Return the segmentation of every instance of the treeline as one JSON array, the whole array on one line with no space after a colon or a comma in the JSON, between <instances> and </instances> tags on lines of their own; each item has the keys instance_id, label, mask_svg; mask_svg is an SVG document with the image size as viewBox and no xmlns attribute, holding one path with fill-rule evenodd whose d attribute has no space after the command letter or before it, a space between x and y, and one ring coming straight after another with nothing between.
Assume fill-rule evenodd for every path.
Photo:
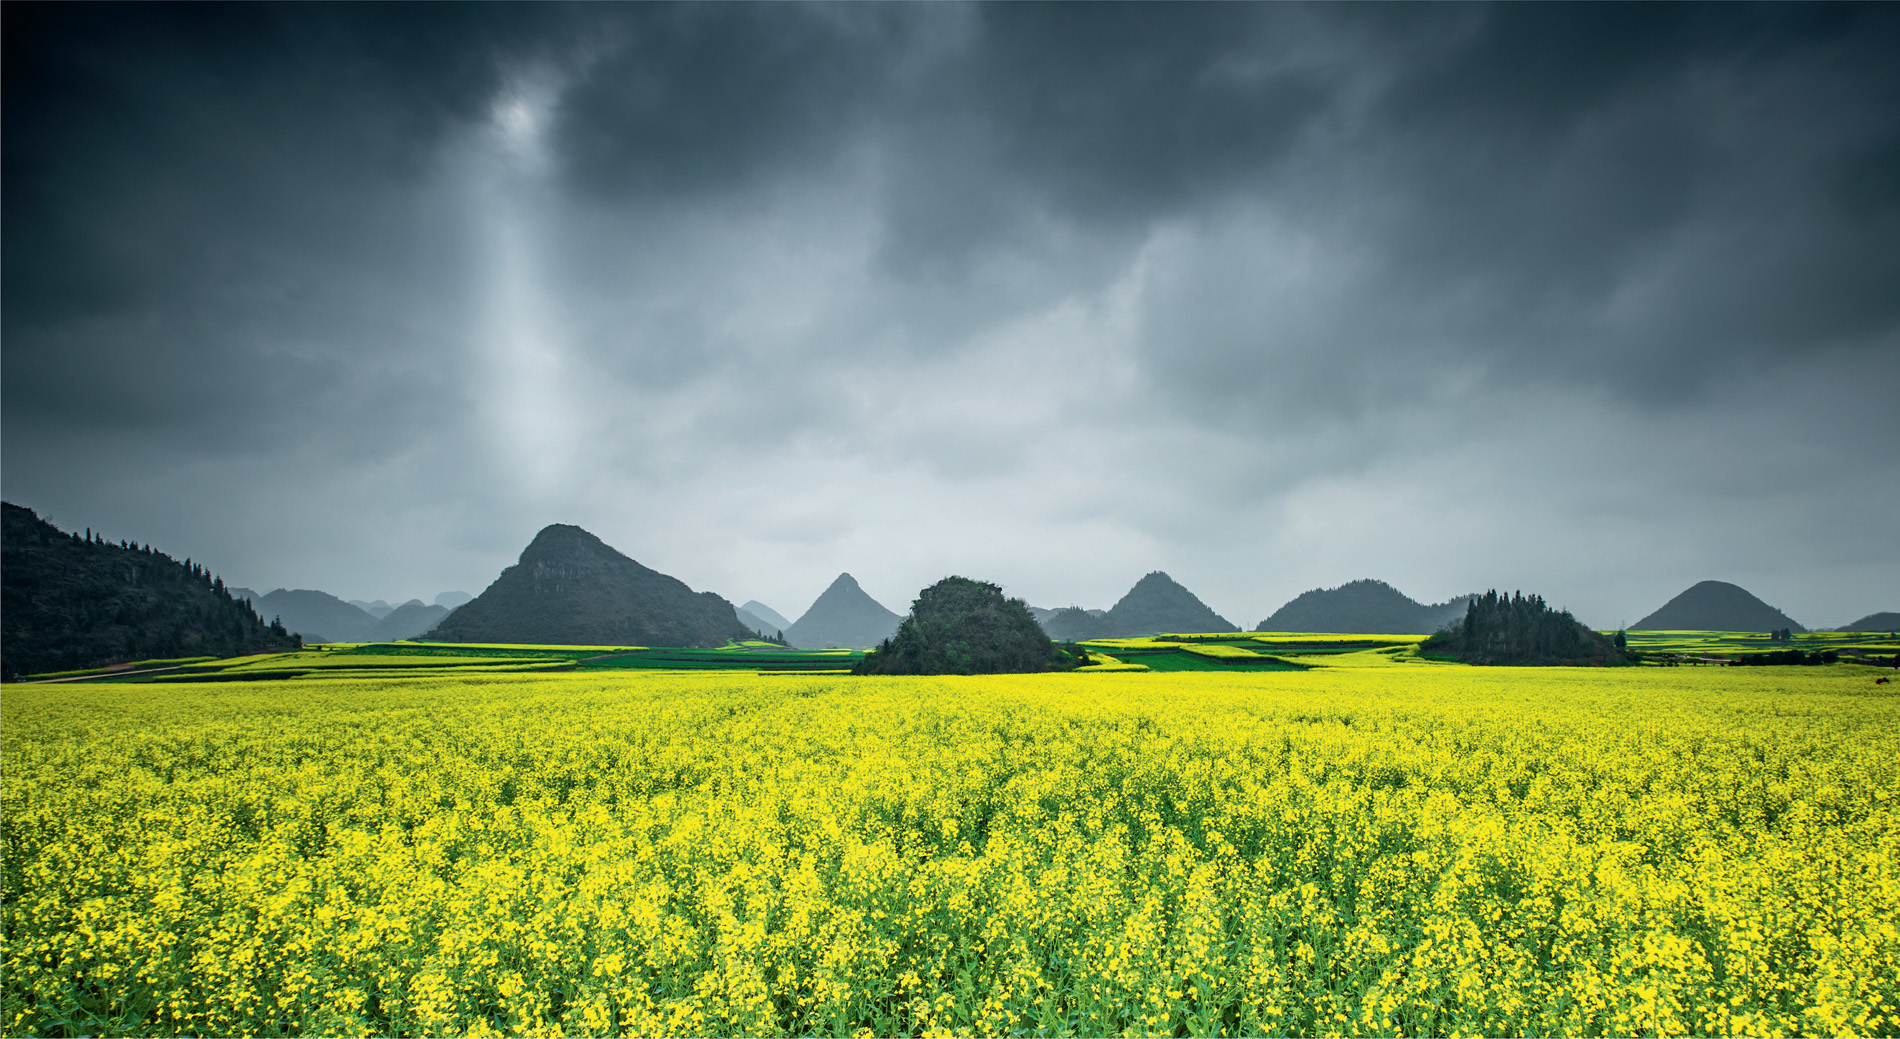
<instances>
[{"instance_id":1,"label":"treeline","mask_svg":"<svg viewBox=\"0 0 1900 1039\"><path fill-rule=\"evenodd\" d=\"M1454 658L1465 663L1484 665L1530 665L1597 666L1626 663L1627 656L1612 640L1578 622L1568 611L1553 610L1539 595L1503 594L1493 590L1469 600L1464 618L1421 644L1420 653Z\"/></svg>"},{"instance_id":2,"label":"treeline","mask_svg":"<svg viewBox=\"0 0 1900 1039\"><path fill-rule=\"evenodd\" d=\"M1809 653L1796 649L1792 649L1743 655L1730 662L1730 666L1805 665L1816 665L1831 664L1838 661L1839 656L1835 651L1827 650Z\"/></svg>"},{"instance_id":3,"label":"treeline","mask_svg":"<svg viewBox=\"0 0 1900 1039\"><path fill-rule=\"evenodd\" d=\"M276 620L266 624L248 600L235 600L221 578L188 558L181 562L147 544L108 540L90 530L68 534L39 518L31 509L5 503L0 526L0 674L9 679L40 673L98 667L141 660L199 656L229 656L252 652L298 648L301 641Z\"/></svg>"}]
</instances>

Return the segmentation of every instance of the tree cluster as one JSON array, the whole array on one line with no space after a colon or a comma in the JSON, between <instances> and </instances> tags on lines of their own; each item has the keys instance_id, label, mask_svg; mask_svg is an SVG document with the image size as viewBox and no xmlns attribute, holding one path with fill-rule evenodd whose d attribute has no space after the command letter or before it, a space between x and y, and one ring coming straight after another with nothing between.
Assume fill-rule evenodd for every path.
<instances>
[{"instance_id":1,"label":"tree cluster","mask_svg":"<svg viewBox=\"0 0 1900 1039\"><path fill-rule=\"evenodd\" d=\"M896 633L878 646L854 668L853 674L966 674L1025 673L1071 670L1087 661L1084 653L1079 661L1074 651L1065 651L1048 638L1021 599L1006 599L997 585L960 577L949 577L922 591Z\"/></svg>"},{"instance_id":2,"label":"tree cluster","mask_svg":"<svg viewBox=\"0 0 1900 1039\"><path fill-rule=\"evenodd\" d=\"M1731 666L1801 665L1810 666L1836 663L1839 658L1837 652L1824 650L1807 654L1798 649L1790 649L1744 655L1730 662Z\"/></svg>"},{"instance_id":3,"label":"tree cluster","mask_svg":"<svg viewBox=\"0 0 1900 1039\"><path fill-rule=\"evenodd\" d=\"M1553 610L1539 595L1503 594L1493 590L1468 602L1464 619L1422 643L1419 650L1424 654L1449 656L1466 663L1484 665L1531 665L1594 666L1627 663L1627 657L1613 640L1580 624L1568 611Z\"/></svg>"}]
</instances>

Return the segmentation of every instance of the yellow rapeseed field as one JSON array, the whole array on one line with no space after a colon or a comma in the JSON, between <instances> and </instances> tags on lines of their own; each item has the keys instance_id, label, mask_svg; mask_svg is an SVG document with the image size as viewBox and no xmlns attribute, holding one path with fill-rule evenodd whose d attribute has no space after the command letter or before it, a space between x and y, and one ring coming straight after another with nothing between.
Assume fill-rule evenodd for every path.
<instances>
[{"instance_id":1,"label":"yellow rapeseed field","mask_svg":"<svg viewBox=\"0 0 1900 1039\"><path fill-rule=\"evenodd\" d=\"M1900 700L1863 668L1605 669L1341 668L1239 675L1197 672L924 679L635 673L5 689L0 850L5 941L0 1034L319 1034L1720 1034L1900 1034Z\"/></svg>"}]
</instances>

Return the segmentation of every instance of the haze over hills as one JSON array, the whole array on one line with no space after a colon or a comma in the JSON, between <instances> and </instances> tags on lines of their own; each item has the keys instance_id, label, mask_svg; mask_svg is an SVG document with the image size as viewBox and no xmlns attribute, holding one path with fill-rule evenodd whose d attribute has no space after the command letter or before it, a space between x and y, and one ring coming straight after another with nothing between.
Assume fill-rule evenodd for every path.
<instances>
[{"instance_id":1,"label":"haze over hills","mask_svg":"<svg viewBox=\"0 0 1900 1039\"><path fill-rule=\"evenodd\" d=\"M276 589L255 600L254 607L260 616L267 619L280 618L287 629L301 634L307 643L373 641L379 618L328 593L310 589Z\"/></svg>"},{"instance_id":2,"label":"haze over hills","mask_svg":"<svg viewBox=\"0 0 1900 1039\"><path fill-rule=\"evenodd\" d=\"M742 624L761 635L770 637L779 635L784 629L771 623L765 619L744 608L740 607L735 610L736 615Z\"/></svg>"},{"instance_id":3,"label":"haze over hills","mask_svg":"<svg viewBox=\"0 0 1900 1039\"><path fill-rule=\"evenodd\" d=\"M1106 615L1107 611L1100 609L1087 609L1073 606L1058 608L1043 608L1032 606L1026 607L1032 616L1040 623L1065 610L1078 610L1092 617L1100 618Z\"/></svg>"},{"instance_id":4,"label":"haze over hills","mask_svg":"<svg viewBox=\"0 0 1900 1039\"><path fill-rule=\"evenodd\" d=\"M427 632L451 612L449 607L425 604L414 598L399 606L391 607L384 601L343 600L329 593L312 589L276 589L260 597L246 589L236 589L252 599L261 617L281 617L288 630L299 633L310 643L389 641L414 638Z\"/></svg>"},{"instance_id":5,"label":"haze over hills","mask_svg":"<svg viewBox=\"0 0 1900 1039\"><path fill-rule=\"evenodd\" d=\"M1106 637L1128 637L1166 633L1237 631L1236 626L1213 612L1192 593L1163 572L1154 571L1141 578L1101 619Z\"/></svg>"},{"instance_id":6,"label":"haze over hills","mask_svg":"<svg viewBox=\"0 0 1900 1039\"><path fill-rule=\"evenodd\" d=\"M372 634L374 641L395 641L415 638L431 630L452 612L449 608L441 605L426 605L418 599L412 599L402 605L393 609L380 619Z\"/></svg>"},{"instance_id":7,"label":"haze over hills","mask_svg":"<svg viewBox=\"0 0 1900 1039\"><path fill-rule=\"evenodd\" d=\"M196 656L223 656L296 647L296 639L282 628L272 629L201 565L176 560L150 547L64 533L27 508L0 502L0 678L96 667L142 660Z\"/></svg>"},{"instance_id":8,"label":"haze over hills","mask_svg":"<svg viewBox=\"0 0 1900 1039\"><path fill-rule=\"evenodd\" d=\"M1803 633L1808 629L1740 587L1726 582L1706 580L1693 585L1635 624L1628 630L1677 630L1768 631L1786 628Z\"/></svg>"},{"instance_id":9,"label":"haze over hills","mask_svg":"<svg viewBox=\"0 0 1900 1039\"><path fill-rule=\"evenodd\" d=\"M485 591L454 611L426 636L441 641L712 647L754 635L739 620L732 604L712 592L695 592L683 582L637 563L578 526L556 523L541 530L521 554L518 563L504 570Z\"/></svg>"},{"instance_id":10,"label":"haze over hills","mask_svg":"<svg viewBox=\"0 0 1900 1039\"><path fill-rule=\"evenodd\" d=\"M1090 611L1075 607L1054 610L1036 611L1038 622L1050 638L1062 641L1081 641L1093 638L1106 637L1107 627L1101 617L1107 611Z\"/></svg>"},{"instance_id":11,"label":"haze over hills","mask_svg":"<svg viewBox=\"0 0 1900 1039\"><path fill-rule=\"evenodd\" d=\"M446 591L438 594L434 599L433 603L452 610L472 600L474 597L468 593L461 591Z\"/></svg>"},{"instance_id":12,"label":"haze over hills","mask_svg":"<svg viewBox=\"0 0 1900 1039\"><path fill-rule=\"evenodd\" d=\"M897 631L903 617L884 607L865 593L849 573L841 573L797 621L783 631L789 645L800 648L842 648L865 649L874 647Z\"/></svg>"},{"instance_id":13,"label":"haze over hills","mask_svg":"<svg viewBox=\"0 0 1900 1039\"><path fill-rule=\"evenodd\" d=\"M782 631L791 627L792 622L770 607L756 600L749 600L738 608L750 614L755 618L771 626L774 631Z\"/></svg>"},{"instance_id":14,"label":"haze over hills","mask_svg":"<svg viewBox=\"0 0 1900 1039\"><path fill-rule=\"evenodd\" d=\"M1315 589L1300 594L1258 625L1256 632L1331 632L1344 633L1431 634L1462 618L1472 596L1461 596L1440 604L1421 604L1382 581L1361 578L1332 589Z\"/></svg>"}]
</instances>

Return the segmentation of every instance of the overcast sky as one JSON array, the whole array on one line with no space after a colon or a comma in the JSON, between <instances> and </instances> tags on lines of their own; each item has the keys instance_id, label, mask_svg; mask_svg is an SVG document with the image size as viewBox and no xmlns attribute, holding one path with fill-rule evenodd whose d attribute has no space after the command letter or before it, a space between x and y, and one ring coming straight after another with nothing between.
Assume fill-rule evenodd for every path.
<instances>
[{"instance_id":1,"label":"overcast sky","mask_svg":"<svg viewBox=\"0 0 1900 1039\"><path fill-rule=\"evenodd\" d=\"M3 496L56 521L203 560L233 583L393 600L483 589L546 523L575 522L639 561L739 603L754 597L794 619L841 570L900 613L922 586L951 572L995 581L1035 605L1107 607L1148 570L1165 570L1232 621L1251 626L1300 591L1376 576L1427 602L1490 587L1535 590L1598 627L1634 621L1698 579L1732 580L1813 627L1900 605L1900 5L957 6L7 5L3 9Z\"/></svg>"}]
</instances>

